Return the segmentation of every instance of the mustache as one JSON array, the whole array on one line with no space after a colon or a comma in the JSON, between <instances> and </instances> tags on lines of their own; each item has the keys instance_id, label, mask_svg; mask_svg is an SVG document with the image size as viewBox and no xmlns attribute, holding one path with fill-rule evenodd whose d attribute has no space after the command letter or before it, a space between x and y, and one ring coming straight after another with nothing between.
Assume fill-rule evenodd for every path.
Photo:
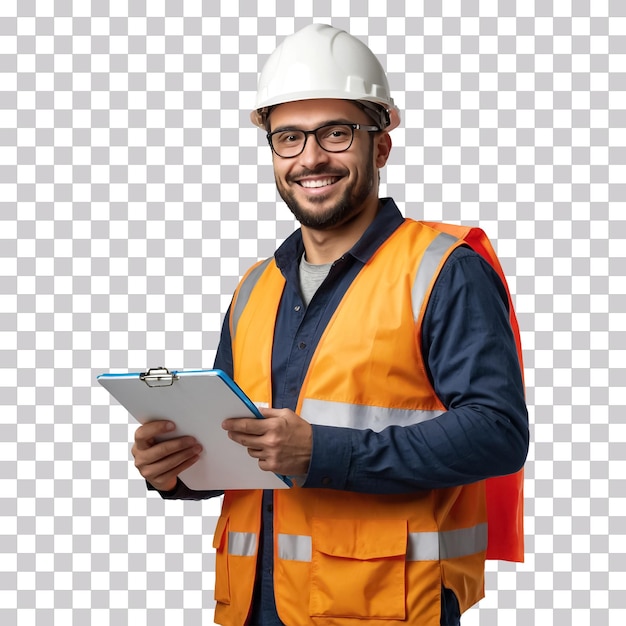
<instances>
[{"instance_id":1,"label":"mustache","mask_svg":"<svg viewBox=\"0 0 626 626\"><path fill-rule=\"evenodd\" d=\"M341 177L347 174L347 170L336 168L330 168L326 166L322 166L314 169L304 168L296 172L290 173L285 177L288 182L294 182L302 178L315 176Z\"/></svg>"}]
</instances>

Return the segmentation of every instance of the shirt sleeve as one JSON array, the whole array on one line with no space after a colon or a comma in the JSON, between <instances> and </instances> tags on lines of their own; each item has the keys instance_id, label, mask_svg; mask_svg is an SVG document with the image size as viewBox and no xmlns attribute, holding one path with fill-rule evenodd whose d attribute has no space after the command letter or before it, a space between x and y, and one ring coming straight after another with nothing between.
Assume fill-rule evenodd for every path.
<instances>
[{"instance_id":1,"label":"shirt sleeve","mask_svg":"<svg viewBox=\"0 0 626 626\"><path fill-rule=\"evenodd\" d=\"M514 337L510 326L506 291L499 277L484 259L468 248L459 248L451 254L435 284L427 309L422 329L423 355L433 387L447 410L436 419L409 426L391 426L381 432L314 425L312 459L304 486L339 489L367 493L400 493L462 485L495 476L513 473L523 465L528 451L528 419L521 373Z\"/></svg>"},{"instance_id":2,"label":"shirt sleeve","mask_svg":"<svg viewBox=\"0 0 626 626\"><path fill-rule=\"evenodd\" d=\"M222 370L232 377L233 373L232 346L229 323L230 307L223 321L219 343L213 367ZM224 491L212 490L193 490L186 486L179 478L176 487L170 491L159 491L146 481L148 491L157 491L163 499L174 499L197 500L206 499L222 495Z\"/></svg>"}]
</instances>

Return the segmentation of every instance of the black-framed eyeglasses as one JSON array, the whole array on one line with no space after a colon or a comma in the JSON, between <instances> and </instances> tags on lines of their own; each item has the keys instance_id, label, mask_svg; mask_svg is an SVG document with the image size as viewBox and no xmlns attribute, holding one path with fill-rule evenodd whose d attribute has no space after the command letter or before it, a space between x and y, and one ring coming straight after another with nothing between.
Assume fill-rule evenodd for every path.
<instances>
[{"instance_id":1,"label":"black-framed eyeglasses","mask_svg":"<svg viewBox=\"0 0 626 626\"><path fill-rule=\"evenodd\" d=\"M309 131L298 129L280 129L267 134L267 139L274 153L282 158L292 158L298 156L304 151L309 135L314 135L319 146L325 151L335 153L346 151L350 148L353 142L355 129L370 132L374 132L382 130L377 126L354 123L330 123Z\"/></svg>"}]
</instances>

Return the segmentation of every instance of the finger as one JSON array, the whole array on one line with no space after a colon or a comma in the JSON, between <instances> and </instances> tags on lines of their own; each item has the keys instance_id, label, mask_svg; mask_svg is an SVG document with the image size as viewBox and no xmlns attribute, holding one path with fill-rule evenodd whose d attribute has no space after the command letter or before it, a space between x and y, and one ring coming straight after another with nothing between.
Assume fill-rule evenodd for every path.
<instances>
[{"instance_id":1,"label":"finger","mask_svg":"<svg viewBox=\"0 0 626 626\"><path fill-rule=\"evenodd\" d=\"M136 444L133 446L132 453L136 460L140 460L145 465L154 463L173 455L190 449L199 444L195 438L190 436L185 436L154 443L146 448L142 448Z\"/></svg>"},{"instance_id":2,"label":"finger","mask_svg":"<svg viewBox=\"0 0 626 626\"><path fill-rule=\"evenodd\" d=\"M262 419L250 418L230 418L222 421L222 428L230 432L235 432L256 435L261 435L265 433L267 429L267 426Z\"/></svg>"},{"instance_id":3,"label":"finger","mask_svg":"<svg viewBox=\"0 0 626 626\"><path fill-rule=\"evenodd\" d=\"M197 445L189 447L152 461L144 455L139 455L136 457L135 464L141 475L155 486L158 478L176 476L182 471L196 462L201 454L202 450L201 446Z\"/></svg>"},{"instance_id":4,"label":"finger","mask_svg":"<svg viewBox=\"0 0 626 626\"><path fill-rule=\"evenodd\" d=\"M248 448L248 455L259 460L265 460L266 451L260 450L252 449Z\"/></svg>"},{"instance_id":5,"label":"finger","mask_svg":"<svg viewBox=\"0 0 626 626\"><path fill-rule=\"evenodd\" d=\"M258 441L258 437L254 437L247 434L231 431L228 433L228 437L235 442L247 448L254 450L261 450L262 446L260 441Z\"/></svg>"},{"instance_id":6,"label":"finger","mask_svg":"<svg viewBox=\"0 0 626 626\"><path fill-rule=\"evenodd\" d=\"M162 491L170 491L176 487L178 476L187 469L195 464L199 458L199 454L188 459L170 470L167 471L158 475L150 476L149 478L144 476L149 483L156 488Z\"/></svg>"},{"instance_id":7,"label":"finger","mask_svg":"<svg viewBox=\"0 0 626 626\"><path fill-rule=\"evenodd\" d=\"M135 431L135 445L140 449L146 449L154 445L155 439L168 433L171 433L176 427L173 422L165 420L156 420L144 424Z\"/></svg>"}]
</instances>

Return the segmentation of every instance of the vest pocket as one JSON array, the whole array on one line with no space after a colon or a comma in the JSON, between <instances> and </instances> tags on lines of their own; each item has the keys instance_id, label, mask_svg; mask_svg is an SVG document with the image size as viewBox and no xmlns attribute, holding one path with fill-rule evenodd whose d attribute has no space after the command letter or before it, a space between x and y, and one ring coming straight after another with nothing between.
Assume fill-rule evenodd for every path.
<instances>
[{"instance_id":1,"label":"vest pocket","mask_svg":"<svg viewBox=\"0 0 626 626\"><path fill-rule=\"evenodd\" d=\"M228 552L228 544L227 540L228 534L228 517L220 516L215 531L213 539L213 547L216 551L215 582L214 596L216 601L221 603L230 604L230 587L229 583Z\"/></svg>"},{"instance_id":2,"label":"vest pocket","mask_svg":"<svg viewBox=\"0 0 626 626\"><path fill-rule=\"evenodd\" d=\"M402 620L406 618L405 575L407 540L407 521L398 519L386 520L376 519L347 520L313 519L312 524L312 537L310 614L314 617L326 616L365 619L393 619Z\"/></svg>"}]
</instances>

